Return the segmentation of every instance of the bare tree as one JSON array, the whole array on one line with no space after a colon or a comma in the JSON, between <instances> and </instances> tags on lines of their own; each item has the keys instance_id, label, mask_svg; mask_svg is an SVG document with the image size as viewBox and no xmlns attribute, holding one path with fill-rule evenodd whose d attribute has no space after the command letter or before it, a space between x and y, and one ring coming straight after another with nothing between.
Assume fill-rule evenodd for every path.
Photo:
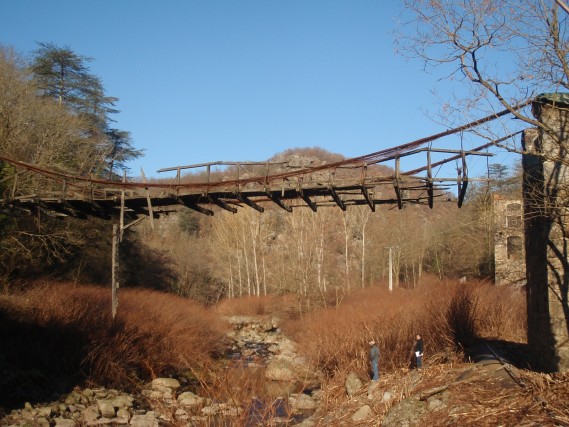
<instances>
[{"instance_id":1,"label":"bare tree","mask_svg":"<svg viewBox=\"0 0 569 427\"><path fill-rule=\"evenodd\" d=\"M488 125L482 135L493 140L498 133L503 136L528 125L539 128L553 137L559 144L563 143L555 131L533 117L529 108L519 108L535 98L538 94L569 89L569 37L567 25L568 15L555 1L535 0L520 1L502 0L404 0L405 10L402 15L402 23L397 39L398 49L403 55L423 61L425 69L442 71L443 80L452 81L458 95L444 104L441 114L447 120L465 121L465 114L481 115L508 109L518 120L502 120L498 129L495 124ZM521 150L513 139L506 148L517 151ZM461 82L467 91L458 89ZM567 161L559 156L556 160Z\"/></svg>"}]
</instances>

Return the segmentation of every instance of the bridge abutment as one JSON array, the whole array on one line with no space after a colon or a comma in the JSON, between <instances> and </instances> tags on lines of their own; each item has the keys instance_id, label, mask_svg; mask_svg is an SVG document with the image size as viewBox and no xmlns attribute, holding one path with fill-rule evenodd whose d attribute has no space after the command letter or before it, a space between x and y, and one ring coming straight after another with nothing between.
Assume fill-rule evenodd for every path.
<instances>
[{"instance_id":1,"label":"bridge abutment","mask_svg":"<svg viewBox=\"0 0 569 427\"><path fill-rule=\"evenodd\" d=\"M569 158L567 150L569 146L569 105L556 97L543 96L537 99L532 105L534 117L554 132L546 132L541 129L529 129L524 132L522 144L525 153L523 157L524 185L524 208L527 298L528 344L534 369L546 372L569 371L569 310L568 306L569 260Z\"/></svg>"}]
</instances>

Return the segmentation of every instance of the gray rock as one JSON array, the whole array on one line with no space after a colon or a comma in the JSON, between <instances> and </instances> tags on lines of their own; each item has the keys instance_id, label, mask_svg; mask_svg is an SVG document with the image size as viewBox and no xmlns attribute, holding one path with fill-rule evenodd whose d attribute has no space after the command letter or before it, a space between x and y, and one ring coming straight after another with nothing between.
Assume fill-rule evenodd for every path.
<instances>
[{"instance_id":1,"label":"gray rock","mask_svg":"<svg viewBox=\"0 0 569 427\"><path fill-rule=\"evenodd\" d=\"M36 425L40 427L49 427L50 425L49 421L45 418L41 417L36 420Z\"/></svg>"},{"instance_id":2,"label":"gray rock","mask_svg":"<svg viewBox=\"0 0 569 427\"><path fill-rule=\"evenodd\" d=\"M74 392L72 392L66 396L65 401L64 399L65 404L69 405L73 405L77 403L80 403L80 398L82 397L78 394Z\"/></svg>"},{"instance_id":3,"label":"gray rock","mask_svg":"<svg viewBox=\"0 0 569 427\"><path fill-rule=\"evenodd\" d=\"M178 403L182 406L190 407L194 406L198 406L202 404L203 404L204 399L203 398L198 396L191 392L184 392L178 396Z\"/></svg>"},{"instance_id":4,"label":"gray rock","mask_svg":"<svg viewBox=\"0 0 569 427\"><path fill-rule=\"evenodd\" d=\"M289 401L294 410L300 410L298 411L307 410L311 410L316 408L316 403L312 397L306 394L302 393L293 397L289 397Z\"/></svg>"},{"instance_id":5,"label":"gray rock","mask_svg":"<svg viewBox=\"0 0 569 427\"><path fill-rule=\"evenodd\" d=\"M119 408L117 412L117 418L125 418L128 420L130 416L130 412L125 408Z\"/></svg>"},{"instance_id":6,"label":"gray rock","mask_svg":"<svg viewBox=\"0 0 569 427\"><path fill-rule=\"evenodd\" d=\"M51 408L51 406L42 406L38 408L37 409L38 417L50 418L53 411Z\"/></svg>"},{"instance_id":7,"label":"gray rock","mask_svg":"<svg viewBox=\"0 0 569 427\"><path fill-rule=\"evenodd\" d=\"M124 408L132 407L134 399L130 396L123 395L115 397L112 401L112 405L117 409Z\"/></svg>"},{"instance_id":8,"label":"gray rock","mask_svg":"<svg viewBox=\"0 0 569 427\"><path fill-rule=\"evenodd\" d=\"M201 409L201 413L204 415L210 416L218 414L220 411L219 404L214 404L205 407Z\"/></svg>"},{"instance_id":9,"label":"gray rock","mask_svg":"<svg viewBox=\"0 0 569 427\"><path fill-rule=\"evenodd\" d=\"M149 417L147 413L146 415L134 415L131 420L130 422L130 426L139 427L157 427L160 425L159 424L158 420L154 418L154 416Z\"/></svg>"},{"instance_id":10,"label":"gray rock","mask_svg":"<svg viewBox=\"0 0 569 427\"><path fill-rule=\"evenodd\" d=\"M103 417L103 418L98 419L91 422L87 424L89 427L96 426L102 426L114 424L112 419Z\"/></svg>"},{"instance_id":11,"label":"gray rock","mask_svg":"<svg viewBox=\"0 0 569 427\"><path fill-rule=\"evenodd\" d=\"M359 422L369 418L372 413L372 409L369 405L365 405L360 408L352 415L351 420L354 422Z\"/></svg>"},{"instance_id":12,"label":"gray rock","mask_svg":"<svg viewBox=\"0 0 569 427\"><path fill-rule=\"evenodd\" d=\"M382 427L395 427L410 426L420 424L420 419L427 411L427 404L417 398L409 397L404 399L395 405L388 411L383 420Z\"/></svg>"},{"instance_id":13,"label":"gray rock","mask_svg":"<svg viewBox=\"0 0 569 427\"><path fill-rule=\"evenodd\" d=\"M35 417L34 411L32 410L22 410L20 415L23 419L32 421Z\"/></svg>"},{"instance_id":14,"label":"gray rock","mask_svg":"<svg viewBox=\"0 0 569 427\"><path fill-rule=\"evenodd\" d=\"M54 419L55 423L55 427L75 427L75 421L69 419L61 418L63 417L58 417Z\"/></svg>"},{"instance_id":15,"label":"gray rock","mask_svg":"<svg viewBox=\"0 0 569 427\"><path fill-rule=\"evenodd\" d=\"M82 393L84 397L88 398L92 398L94 395L94 391L92 389L88 388L85 388Z\"/></svg>"},{"instance_id":16,"label":"gray rock","mask_svg":"<svg viewBox=\"0 0 569 427\"><path fill-rule=\"evenodd\" d=\"M183 409L181 408L177 408L174 414L177 419L188 419L189 417L188 413Z\"/></svg>"},{"instance_id":17,"label":"gray rock","mask_svg":"<svg viewBox=\"0 0 569 427\"><path fill-rule=\"evenodd\" d=\"M153 390L155 391L151 391L146 397L148 397L152 399L161 399L164 397L164 393L161 391Z\"/></svg>"},{"instance_id":18,"label":"gray rock","mask_svg":"<svg viewBox=\"0 0 569 427\"><path fill-rule=\"evenodd\" d=\"M379 387L379 382L377 381L371 381L369 384L368 389L367 396L370 400L374 398L374 395Z\"/></svg>"},{"instance_id":19,"label":"gray rock","mask_svg":"<svg viewBox=\"0 0 569 427\"><path fill-rule=\"evenodd\" d=\"M85 421L85 422L89 423L99 418L99 412L98 407L93 405L88 407L83 411L82 412L82 417Z\"/></svg>"},{"instance_id":20,"label":"gray rock","mask_svg":"<svg viewBox=\"0 0 569 427\"><path fill-rule=\"evenodd\" d=\"M116 415L115 408L111 400L102 399L97 401L97 405L102 417L109 418L114 418Z\"/></svg>"},{"instance_id":21,"label":"gray rock","mask_svg":"<svg viewBox=\"0 0 569 427\"><path fill-rule=\"evenodd\" d=\"M127 416L125 417L117 417L111 420L111 424L114 426L119 425L128 425L129 421L129 417Z\"/></svg>"},{"instance_id":22,"label":"gray rock","mask_svg":"<svg viewBox=\"0 0 569 427\"><path fill-rule=\"evenodd\" d=\"M180 384L178 380L170 378L157 378L152 381L152 389L154 390L166 392L164 391L171 391L180 388Z\"/></svg>"},{"instance_id":23,"label":"gray rock","mask_svg":"<svg viewBox=\"0 0 569 427\"><path fill-rule=\"evenodd\" d=\"M345 382L345 387L347 395L351 397L355 394L362 388L363 384L362 380L354 373L352 372L347 375Z\"/></svg>"},{"instance_id":24,"label":"gray rock","mask_svg":"<svg viewBox=\"0 0 569 427\"><path fill-rule=\"evenodd\" d=\"M429 411L434 411L446 405L440 400L436 398L430 398L429 397L427 406Z\"/></svg>"},{"instance_id":25,"label":"gray rock","mask_svg":"<svg viewBox=\"0 0 569 427\"><path fill-rule=\"evenodd\" d=\"M388 402L392 400L393 396L391 392L387 391L386 390L383 394L382 398L382 402Z\"/></svg>"},{"instance_id":26,"label":"gray rock","mask_svg":"<svg viewBox=\"0 0 569 427\"><path fill-rule=\"evenodd\" d=\"M294 368L291 362L281 358L269 362L265 372L265 377L270 380L281 381L293 381L296 377Z\"/></svg>"},{"instance_id":27,"label":"gray rock","mask_svg":"<svg viewBox=\"0 0 569 427\"><path fill-rule=\"evenodd\" d=\"M313 427L315 426L315 422L309 419L306 419L304 420L298 424L297 423L297 427Z\"/></svg>"}]
</instances>

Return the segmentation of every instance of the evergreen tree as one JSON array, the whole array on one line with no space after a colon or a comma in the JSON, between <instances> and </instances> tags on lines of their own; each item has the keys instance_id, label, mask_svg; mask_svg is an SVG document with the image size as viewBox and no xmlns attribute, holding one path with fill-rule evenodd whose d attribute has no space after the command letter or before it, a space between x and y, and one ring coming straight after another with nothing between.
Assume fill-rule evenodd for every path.
<instances>
[{"instance_id":1,"label":"evergreen tree","mask_svg":"<svg viewBox=\"0 0 569 427\"><path fill-rule=\"evenodd\" d=\"M143 152L134 148L129 132L110 127L113 122L110 116L119 112L114 106L118 98L107 96L100 78L90 73L87 64L92 58L79 55L67 47L61 48L49 43L40 43L31 67L32 72L41 96L51 98L64 105L73 113L86 119L91 123L90 136L100 138L100 151L106 162L106 175L117 178L116 169L125 169L128 161L142 156Z\"/></svg>"}]
</instances>

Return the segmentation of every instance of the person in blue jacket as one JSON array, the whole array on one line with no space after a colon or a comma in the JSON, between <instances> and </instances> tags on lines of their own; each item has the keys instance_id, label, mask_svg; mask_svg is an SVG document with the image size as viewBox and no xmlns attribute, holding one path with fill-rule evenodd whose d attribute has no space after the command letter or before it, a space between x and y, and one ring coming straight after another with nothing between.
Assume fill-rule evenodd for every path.
<instances>
[{"instance_id":1,"label":"person in blue jacket","mask_svg":"<svg viewBox=\"0 0 569 427\"><path fill-rule=\"evenodd\" d=\"M372 366L373 374L373 381L377 381L379 378L379 373L378 368L380 353L379 349L375 341L373 341L373 340L369 342L370 348L370 355L369 353L370 361Z\"/></svg>"}]
</instances>

